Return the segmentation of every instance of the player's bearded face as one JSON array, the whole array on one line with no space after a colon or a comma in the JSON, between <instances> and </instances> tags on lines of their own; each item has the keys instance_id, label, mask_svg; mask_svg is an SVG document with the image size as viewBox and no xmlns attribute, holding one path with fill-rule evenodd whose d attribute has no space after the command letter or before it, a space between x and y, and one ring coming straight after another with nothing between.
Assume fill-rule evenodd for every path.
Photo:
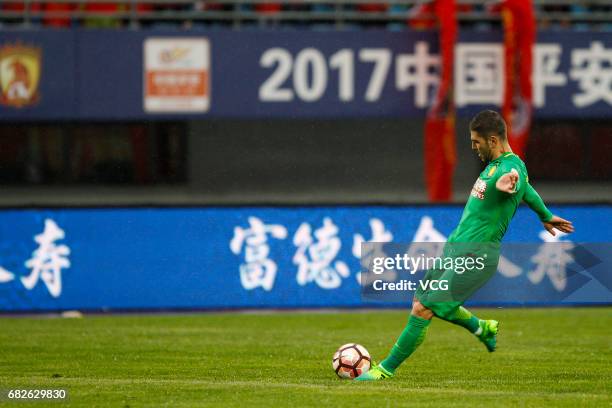
<instances>
[{"instance_id":1,"label":"player's bearded face","mask_svg":"<svg viewBox=\"0 0 612 408\"><path fill-rule=\"evenodd\" d=\"M486 163L490 161L492 157L490 144L486 139L480 136L476 133L472 131L471 134L471 141L472 149L476 152L478 156L482 161Z\"/></svg>"}]
</instances>

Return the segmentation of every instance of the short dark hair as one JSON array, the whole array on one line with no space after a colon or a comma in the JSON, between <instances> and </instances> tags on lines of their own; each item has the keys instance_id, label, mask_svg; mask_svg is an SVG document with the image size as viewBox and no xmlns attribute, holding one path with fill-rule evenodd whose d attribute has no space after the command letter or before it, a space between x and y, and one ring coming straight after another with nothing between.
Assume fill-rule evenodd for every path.
<instances>
[{"instance_id":1,"label":"short dark hair","mask_svg":"<svg viewBox=\"0 0 612 408\"><path fill-rule=\"evenodd\" d=\"M469 127L471 131L475 132L480 136L488 140L493 134L503 140L507 140L507 129L505 121L498 112L491 110L484 110L477 114L471 121Z\"/></svg>"}]
</instances>

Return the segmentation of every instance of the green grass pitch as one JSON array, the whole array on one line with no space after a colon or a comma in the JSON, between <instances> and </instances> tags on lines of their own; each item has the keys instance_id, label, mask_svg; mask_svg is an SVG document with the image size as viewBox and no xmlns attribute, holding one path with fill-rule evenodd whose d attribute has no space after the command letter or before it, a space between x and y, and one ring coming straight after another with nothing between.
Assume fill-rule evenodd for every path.
<instances>
[{"instance_id":1,"label":"green grass pitch","mask_svg":"<svg viewBox=\"0 0 612 408\"><path fill-rule=\"evenodd\" d=\"M491 354L472 336L463 329L435 319L422 346L398 371L394 379L378 383L361 383L338 379L331 367L331 357L338 346L348 342L362 343L376 360L383 357L406 323L406 311L384 311L319 313L223 314L88 316L82 319L28 318L0 318L0 389L65 388L69 394L68 402L0 402L3 406L196 407L208 406L239 407L308 406L317 407L415 407L478 406L512 407L587 406L612 406L612 308L567 309L474 309L478 316L500 320L499 350Z\"/></svg>"}]
</instances>

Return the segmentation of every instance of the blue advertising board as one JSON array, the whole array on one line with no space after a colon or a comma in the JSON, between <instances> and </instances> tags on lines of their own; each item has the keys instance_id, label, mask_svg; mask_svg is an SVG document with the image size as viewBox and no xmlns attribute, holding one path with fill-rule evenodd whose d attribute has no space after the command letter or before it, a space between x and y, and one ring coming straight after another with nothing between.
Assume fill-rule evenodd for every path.
<instances>
[{"instance_id":1,"label":"blue advertising board","mask_svg":"<svg viewBox=\"0 0 612 408\"><path fill-rule=\"evenodd\" d=\"M377 307L394 305L363 300L359 283L361 241L419 242L446 239L459 220L462 210L459 206L387 207L364 207L277 207L186 208L30 209L4 210L0 212L0 311L95 310L282 308L331 307ZM510 256L511 274L502 269L470 300L471 304L503 305L508 304L612 304L612 281L610 277L612 231L607 227L612 219L612 206L563 206L550 208L556 213L575 222L576 233L547 239L537 218L528 208L520 208L503 242L529 243L529 252ZM599 260L577 272L570 257L567 271L559 267L559 255L551 254L557 267L549 272L534 273L534 257L545 242L563 242L573 248L594 248ZM517 298L518 292L529 295Z\"/></svg>"},{"instance_id":2,"label":"blue advertising board","mask_svg":"<svg viewBox=\"0 0 612 408\"><path fill-rule=\"evenodd\" d=\"M436 32L349 31L345 32L287 31L161 31L157 30L127 31L72 30L60 31L0 31L0 64L7 80L3 81L0 108L0 120L44 120L48 119L119 120L187 118L316 118L347 117L423 117L438 80L436 71L439 63ZM610 115L612 104L612 85L610 81L610 67L612 63L612 33L601 32L541 31L534 49L533 85L535 116L539 118L604 118ZM467 116L484 107L500 106L503 90L503 47L500 33L463 31L455 48L455 97L459 115ZM21 63L21 81L14 66L14 62Z\"/></svg>"}]
</instances>

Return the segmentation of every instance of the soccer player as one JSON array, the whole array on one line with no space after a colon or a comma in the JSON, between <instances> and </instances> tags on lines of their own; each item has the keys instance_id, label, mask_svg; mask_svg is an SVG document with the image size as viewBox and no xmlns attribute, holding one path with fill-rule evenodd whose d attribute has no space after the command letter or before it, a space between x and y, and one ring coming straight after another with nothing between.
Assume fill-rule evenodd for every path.
<instances>
[{"instance_id":1,"label":"soccer player","mask_svg":"<svg viewBox=\"0 0 612 408\"><path fill-rule=\"evenodd\" d=\"M418 289L415 294L408 323L388 355L383 361L356 379L363 381L380 380L393 377L395 371L417 348L423 341L433 316L463 327L478 338L491 353L495 350L499 323L494 320L481 320L462 306L463 302L485 283L496 272L499 252L498 247L519 204L523 201L538 215L545 229L554 236L556 229L569 234L574 230L571 222L554 215L549 211L538 194L529 183L526 167L522 160L513 153L508 142L506 125L502 117L495 111L485 110L476 115L470 123L471 145L482 161L488 164L475 182L458 226L450 236L444 250L446 254L472 254L484 251L491 255L485 267L480 271L474 270L459 274L451 270L430 269L425 276L425 281L436 279L440 280L447 279L450 285L447 292Z\"/></svg>"}]
</instances>

